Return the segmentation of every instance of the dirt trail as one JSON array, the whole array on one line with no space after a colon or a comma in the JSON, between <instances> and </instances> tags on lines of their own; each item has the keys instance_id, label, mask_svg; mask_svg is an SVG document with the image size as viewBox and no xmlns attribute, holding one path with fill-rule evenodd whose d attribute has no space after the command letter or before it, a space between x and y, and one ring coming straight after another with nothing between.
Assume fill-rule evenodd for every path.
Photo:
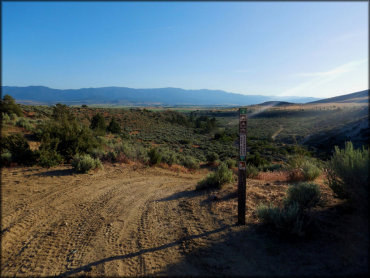
<instances>
[{"instance_id":1,"label":"dirt trail","mask_svg":"<svg viewBox=\"0 0 370 278\"><path fill-rule=\"evenodd\" d=\"M104 171L81 175L75 174L67 167L60 167L49 170L37 168L25 168L3 169L2 182L2 252L1 275L66 275L86 273L93 275L120 275L127 276L151 274L162 270L167 264L179 261L185 253L191 249L191 242L183 239L194 234L199 234L215 227L214 223L203 223L198 220L206 213L199 205L195 205L185 198L195 194L192 190L197 182L204 174L185 174L157 168L133 170L131 166L106 166Z\"/></svg>"},{"instance_id":2,"label":"dirt trail","mask_svg":"<svg viewBox=\"0 0 370 278\"><path fill-rule=\"evenodd\" d=\"M281 126L283 125L279 125L279 129L271 136L272 140L275 140L276 136L282 131L285 129Z\"/></svg>"},{"instance_id":3,"label":"dirt trail","mask_svg":"<svg viewBox=\"0 0 370 278\"><path fill-rule=\"evenodd\" d=\"M252 180L247 181L247 226L236 226L237 204L234 182L220 191L193 191L196 184L207 172L184 173L158 168L141 168L134 165L106 165L105 169L88 174L76 174L67 166L45 169L34 167L4 168L2 172L1 276L74 276L78 275L107 276L179 275L232 275L263 276L316 275L365 273L367 269L367 223L359 222L362 227L355 226L350 217L342 217L339 224L333 223L322 227L323 233L314 240L291 243L279 241L273 236L259 230L254 213L256 205L261 202L282 200L287 187L284 181L280 182ZM322 217L337 219L329 209ZM341 232L334 235L329 231L335 229ZM352 229L349 233L342 233L346 227ZM328 199L331 193L326 191Z\"/></svg>"}]
</instances>

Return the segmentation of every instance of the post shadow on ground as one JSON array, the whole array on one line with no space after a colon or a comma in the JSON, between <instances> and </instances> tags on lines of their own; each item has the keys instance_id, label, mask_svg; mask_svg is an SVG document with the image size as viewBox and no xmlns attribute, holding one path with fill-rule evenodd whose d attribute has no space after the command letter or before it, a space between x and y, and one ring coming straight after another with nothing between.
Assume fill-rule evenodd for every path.
<instances>
[{"instance_id":1,"label":"post shadow on ground","mask_svg":"<svg viewBox=\"0 0 370 278\"><path fill-rule=\"evenodd\" d=\"M177 192L167 197L156 200L156 201L160 202L169 201L175 200L183 198L193 198L202 195L204 195L209 191L205 190L187 190L185 191Z\"/></svg>"},{"instance_id":2,"label":"post shadow on ground","mask_svg":"<svg viewBox=\"0 0 370 278\"><path fill-rule=\"evenodd\" d=\"M169 248L174 246L179 245L186 241L195 239L208 236L212 234L218 233L231 228L237 224L232 225L226 225L214 230L205 232L200 234L184 237L176 241L170 243L155 247L145 249L135 252L123 255L114 256L90 263L80 267L64 272L56 277L64 277L76 274L83 271L90 271L93 266L97 266L104 263L117 260L123 260L139 256L143 254L150 253Z\"/></svg>"},{"instance_id":3,"label":"post shadow on ground","mask_svg":"<svg viewBox=\"0 0 370 278\"><path fill-rule=\"evenodd\" d=\"M357 277L368 277L369 271L368 249L369 245L368 236L368 230L364 229L362 224L353 228L357 220L348 215L349 223L338 223L338 214L333 215L332 209L319 212L337 223L334 227L331 222L320 223L321 227L314 231L314 235L302 238L293 238L289 236L278 236L275 232L260 224L249 224L240 229L230 231L223 236L222 240L205 247L198 248L189 253L179 262L169 265L163 270L153 275L181 276L185 275L188 269L194 271L188 275L213 276L265 276L269 277L284 276L288 277L311 276L319 277L324 276L336 277L340 276Z\"/></svg>"}]
</instances>

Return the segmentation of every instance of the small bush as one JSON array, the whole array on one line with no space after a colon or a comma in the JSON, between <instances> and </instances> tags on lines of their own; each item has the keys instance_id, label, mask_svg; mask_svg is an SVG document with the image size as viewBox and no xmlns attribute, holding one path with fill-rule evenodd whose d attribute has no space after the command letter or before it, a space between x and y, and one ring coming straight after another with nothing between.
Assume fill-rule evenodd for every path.
<instances>
[{"instance_id":1,"label":"small bush","mask_svg":"<svg viewBox=\"0 0 370 278\"><path fill-rule=\"evenodd\" d=\"M313 163L309 161L306 161L302 166L302 172L303 176L306 181L312 181L316 179L321 173L321 171L319 167L318 167Z\"/></svg>"},{"instance_id":2,"label":"small bush","mask_svg":"<svg viewBox=\"0 0 370 278\"><path fill-rule=\"evenodd\" d=\"M1 99L0 100L0 111L5 113L9 114L13 113L19 116L23 116L23 112L20 106L15 102L14 98L7 94Z\"/></svg>"},{"instance_id":3,"label":"small bush","mask_svg":"<svg viewBox=\"0 0 370 278\"><path fill-rule=\"evenodd\" d=\"M193 169L194 170L199 168L199 164L197 160L194 157L190 156L184 156L186 157L182 157L181 162L181 164L185 167L189 169Z\"/></svg>"},{"instance_id":4,"label":"small bush","mask_svg":"<svg viewBox=\"0 0 370 278\"><path fill-rule=\"evenodd\" d=\"M309 157L299 155L295 156L289 157L287 169L290 171L289 178L292 181L312 181L318 177L321 173L321 169L317 166L318 162L313 159Z\"/></svg>"},{"instance_id":5,"label":"small bush","mask_svg":"<svg viewBox=\"0 0 370 278\"><path fill-rule=\"evenodd\" d=\"M10 152L12 157L12 161L21 164L27 165L31 165L35 163L37 159L37 154L32 151L27 141L22 135L18 134L13 134L15 135L12 135L1 138L1 149L3 150L5 149Z\"/></svg>"},{"instance_id":6,"label":"small bush","mask_svg":"<svg viewBox=\"0 0 370 278\"><path fill-rule=\"evenodd\" d=\"M285 200L285 204L288 205L295 203L298 204L299 208L302 210L309 209L315 206L320 202L321 198L321 194L319 186L313 183L302 182L295 185L289 187L287 192L287 196Z\"/></svg>"},{"instance_id":7,"label":"small bush","mask_svg":"<svg viewBox=\"0 0 370 278\"><path fill-rule=\"evenodd\" d=\"M349 199L355 202L358 201L363 204L367 204L369 176L369 149L361 148L363 149L354 149L351 142L346 142L344 149L340 149L336 146L333 156L326 164L326 182L336 195L340 198L345 199Z\"/></svg>"},{"instance_id":8,"label":"small bush","mask_svg":"<svg viewBox=\"0 0 370 278\"><path fill-rule=\"evenodd\" d=\"M225 162L227 165L229 169L231 169L235 167L236 167L236 161L234 159L228 158Z\"/></svg>"},{"instance_id":9,"label":"small bush","mask_svg":"<svg viewBox=\"0 0 370 278\"><path fill-rule=\"evenodd\" d=\"M5 113L2 112L2 122L5 123L10 123L11 120L10 119L9 115Z\"/></svg>"},{"instance_id":10,"label":"small bush","mask_svg":"<svg viewBox=\"0 0 370 278\"><path fill-rule=\"evenodd\" d=\"M171 165L180 163L179 162L179 160L177 154L169 150L165 149L161 149L162 157L162 162L166 163L171 166Z\"/></svg>"},{"instance_id":11,"label":"small bush","mask_svg":"<svg viewBox=\"0 0 370 278\"><path fill-rule=\"evenodd\" d=\"M38 164L43 167L50 168L48 167L56 166L62 163L63 162L63 158L56 150L50 149L48 150L43 150L38 153L40 154Z\"/></svg>"},{"instance_id":12,"label":"small bush","mask_svg":"<svg viewBox=\"0 0 370 278\"><path fill-rule=\"evenodd\" d=\"M252 164L247 164L246 167L246 177L249 178L253 178L257 177L257 176L259 172L257 167L256 167Z\"/></svg>"},{"instance_id":13,"label":"small bush","mask_svg":"<svg viewBox=\"0 0 370 278\"><path fill-rule=\"evenodd\" d=\"M160 153L157 148L153 148L148 152L149 160L150 165L154 165L160 163L162 159L162 155Z\"/></svg>"},{"instance_id":14,"label":"small bush","mask_svg":"<svg viewBox=\"0 0 370 278\"><path fill-rule=\"evenodd\" d=\"M261 156L259 152L254 152L256 153L248 157L246 162L255 166L256 167L262 167L262 166L267 164L268 163L266 159L262 157Z\"/></svg>"},{"instance_id":15,"label":"small bush","mask_svg":"<svg viewBox=\"0 0 370 278\"><path fill-rule=\"evenodd\" d=\"M107 128L108 131L112 133L116 134L120 133L121 129L120 124L114 119L116 118L112 118Z\"/></svg>"},{"instance_id":16,"label":"small bush","mask_svg":"<svg viewBox=\"0 0 370 278\"><path fill-rule=\"evenodd\" d=\"M7 150L3 150L3 152L1 154L1 163L0 165L3 166L9 166L12 161L12 156L11 152L10 152Z\"/></svg>"},{"instance_id":17,"label":"small bush","mask_svg":"<svg viewBox=\"0 0 370 278\"><path fill-rule=\"evenodd\" d=\"M271 171L271 172L280 170L282 167L282 165L280 164L268 164L270 165L265 165L259 168L264 172Z\"/></svg>"},{"instance_id":18,"label":"small bush","mask_svg":"<svg viewBox=\"0 0 370 278\"><path fill-rule=\"evenodd\" d=\"M217 153L213 152L208 154L207 154L206 158L208 163L213 164L211 163L215 163L215 161L219 159L219 155Z\"/></svg>"},{"instance_id":19,"label":"small bush","mask_svg":"<svg viewBox=\"0 0 370 278\"><path fill-rule=\"evenodd\" d=\"M220 165L215 172L210 173L206 178L202 180L198 183L196 188L197 190L209 188L221 188L223 184L225 184L232 181L233 179L233 173L232 171L228 169L227 165L225 163L221 163Z\"/></svg>"},{"instance_id":20,"label":"small bush","mask_svg":"<svg viewBox=\"0 0 370 278\"><path fill-rule=\"evenodd\" d=\"M257 207L256 213L258 218L265 224L277 230L282 233L288 233L292 235L303 235L304 233L305 224L303 215L301 215L298 204L293 203L289 205L282 208L276 207L272 205L261 205Z\"/></svg>"},{"instance_id":21,"label":"small bush","mask_svg":"<svg viewBox=\"0 0 370 278\"><path fill-rule=\"evenodd\" d=\"M100 135L104 135L105 133L106 127L105 120L102 114L100 113L98 113L92 117L91 121L90 128L94 130L96 134Z\"/></svg>"},{"instance_id":22,"label":"small bush","mask_svg":"<svg viewBox=\"0 0 370 278\"><path fill-rule=\"evenodd\" d=\"M82 155L76 154L78 155L75 155L71 163L72 167L77 171L83 173L85 173L92 169L99 168L97 167L101 168L102 166L100 160L92 158L90 155Z\"/></svg>"},{"instance_id":23,"label":"small bush","mask_svg":"<svg viewBox=\"0 0 370 278\"><path fill-rule=\"evenodd\" d=\"M287 233L293 235L303 236L311 223L308 211L319 203L321 199L321 195L318 185L311 183L300 183L296 185L289 187L286 198L284 201L284 206L280 208L272 205L259 205L256 210L257 217L265 224L272 227L283 234Z\"/></svg>"},{"instance_id":24,"label":"small bush","mask_svg":"<svg viewBox=\"0 0 370 278\"><path fill-rule=\"evenodd\" d=\"M29 131L33 130L33 126L31 124L29 120L23 117L22 117L18 118L18 119L15 124L16 126L24 128L28 131Z\"/></svg>"},{"instance_id":25,"label":"small bush","mask_svg":"<svg viewBox=\"0 0 370 278\"><path fill-rule=\"evenodd\" d=\"M108 153L103 150L99 148L94 148L96 149L91 150L89 154L94 158L96 159L103 160L104 156Z\"/></svg>"}]
</instances>

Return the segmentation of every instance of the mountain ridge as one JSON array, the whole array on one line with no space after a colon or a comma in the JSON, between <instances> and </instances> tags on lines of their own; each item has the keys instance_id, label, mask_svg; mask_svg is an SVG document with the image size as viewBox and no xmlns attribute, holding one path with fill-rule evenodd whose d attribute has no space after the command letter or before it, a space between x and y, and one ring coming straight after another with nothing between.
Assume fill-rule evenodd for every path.
<instances>
[{"instance_id":1,"label":"mountain ridge","mask_svg":"<svg viewBox=\"0 0 370 278\"><path fill-rule=\"evenodd\" d=\"M300 103L305 103L315 100L319 98L305 97L281 97L258 95L247 95L229 92L221 90L200 89L196 90L188 90L180 88L169 87L163 88L139 89L124 87L118 87L114 86L94 88L66 89L56 89L38 85L40 86L29 86L25 87L15 86L2 86L2 95L9 94L20 103L27 103L34 102L40 104L54 104L58 103L73 104L100 104L123 105L199 105L207 106L208 105L216 105L235 106L256 104L268 101L286 101Z\"/></svg>"}]
</instances>

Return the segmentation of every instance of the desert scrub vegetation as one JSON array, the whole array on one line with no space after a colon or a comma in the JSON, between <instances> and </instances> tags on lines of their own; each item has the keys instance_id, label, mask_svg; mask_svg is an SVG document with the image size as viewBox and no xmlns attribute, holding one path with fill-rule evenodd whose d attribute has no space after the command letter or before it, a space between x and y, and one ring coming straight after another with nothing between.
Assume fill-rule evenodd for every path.
<instances>
[{"instance_id":1,"label":"desert scrub vegetation","mask_svg":"<svg viewBox=\"0 0 370 278\"><path fill-rule=\"evenodd\" d=\"M151 166L158 164L162 161L162 156L158 149L156 148L151 148L153 149L149 150L148 154L149 158L149 162Z\"/></svg>"},{"instance_id":2,"label":"desert scrub vegetation","mask_svg":"<svg viewBox=\"0 0 370 278\"><path fill-rule=\"evenodd\" d=\"M211 173L204 179L199 182L198 183L196 187L197 190L205 189L210 188L216 188L220 189L223 185L229 182L233 181L233 172L227 167L226 163L222 163L218 166L217 170Z\"/></svg>"},{"instance_id":3,"label":"desert scrub vegetation","mask_svg":"<svg viewBox=\"0 0 370 278\"><path fill-rule=\"evenodd\" d=\"M300 155L289 156L286 169L289 171L289 179L292 181L312 181L316 179L322 172L322 171L318 165L320 164L319 161L311 157Z\"/></svg>"},{"instance_id":4,"label":"desert scrub vegetation","mask_svg":"<svg viewBox=\"0 0 370 278\"><path fill-rule=\"evenodd\" d=\"M102 114L100 113L98 113L92 117L90 127L96 134L100 135L104 135L107 127L106 126L105 120Z\"/></svg>"},{"instance_id":5,"label":"desert scrub vegetation","mask_svg":"<svg viewBox=\"0 0 370 278\"><path fill-rule=\"evenodd\" d=\"M76 154L73 158L71 162L72 167L78 172L83 173L87 173L89 170L98 168L102 168L102 165L99 159L95 159L90 156L91 155L86 154L82 155L78 154Z\"/></svg>"},{"instance_id":6,"label":"desert scrub vegetation","mask_svg":"<svg viewBox=\"0 0 370 278\"><path fill-rule=\"evenodd\" d=\"M20 134L12 134L14 135L5 136L1 138L1 155L2 159L4 158L5 165L11 158L11 162L15 162L19 164L27 165L31 165L35 164L38 158L36 153L31 150L29 145L26 139ZM10 157L8 153L11 153Z\"/></svg>"},{"instance_id":7,"label":"desert scrub vegetation","mask_svg":"<svg viewBox=\"0 0 370 278\"><path fill-rule=\"evenodd\" d=\"M36 128L40 131L37 134L38 138L41 142L40 148L47 149L49 145L53 145L52 141L56 141L59 143L54 144L57 152L59 154L67 161L71 159L75 154L79 153L81 154L86 153L99 146L97 141L88 127L78 122L77 118L70 112L68 107L64 105L56 105L53 110L53 118L41 124Z\"/></svg>"},{"instance_id":8,"label":"desert scrub vegetation","mask_svg":"<svg viewBox=\"0 0 370 278\"><path fill-rule=\"evenodd\" d=\"M235 167L236 167L236 160L231 158L227 158L225 162L229 169L231 169Z\"/></svg>"},{"instance_id":9,"label":"desert scrub vegetation","mask_svg":"<svg viewBox=\"0 0 370 278\"><path fill-rule=\"evenodd\" d=\"M181 165L182 165L187 168L190 169L194 170L199 169L199 162L196 160L197 159L191 156L187 155L186 156L182 156L180 157L180 161Z\"/></svg>"},{"instance_id":10,"label":"desert scrub vegetation","mask_svg":"<svg viewBox=\"0 0 370 278\"><path fill-rule=\"evenodd\" d=\"M252 165L254 164L247 163L246 168L246 177L249 178L254 178L258 176L259 170L256 166Z\"/></svg>"},{"instance_id":11,"label":"desert scrub vegetation","mask_svg":"<svg viewBox=\"0 0 370 278\"><path fill-rule=\"evenodd\" d=\"M16 126L21 127L27 130L28 131L32 131L34 128L33 124L31 123L32 121L28 119L23 117L19 117L15 123Z\"/></svg>"},{"instance_id":12,"label":"desert scrub vegetation","mask_svg":"<svg viewBox=\"0 0 370 278\"><path fill-rule=\"evenodd\" d=\"M295 185L290 186L287 191L287 196L284 200L282 208L271 204L262 204L257 207L256 212L258 219L266 225L279 233L300 236L304 236L312 221L310 214L310 210L321 202L321 194L318 184L302 182Z\"/></svg>"},{"instance_id":13,"label":"desert scrub vegetation","mask_svg":"<svg viewBox=\"0 0 370 278\"><path fill-rule=\"evenodd\" d=\"M359 202L363 205L367 206L368 196L369 170L369 149L364 147L361 149L355 149L351 141L345 143L345 149L340 149L337 145L330 160L326 164L326 182L328 185L339 198L344 199L348 199L353 202Z\"/></svg>"},{"instance_id":14,"label":"desert scrub vegetation","mask_svg":"<svg viewBox=\"0 0 370 278\"><path fill-rule=\"evenodd\" d=\"M217 153L213 152L209 153L206 156L207 161L209 164L213 164L219 159L219 155Z\"/></svg>"},{"instance_id":15,"label":"desert scrub vegetation","mask_svg":"<svg viewBox=\"0 0 370 278\"><path fill-rule=\"evenodd\" d=\"M12 114L13 113L17 115L18 116L22 116L23 114L23 112L20 106L15 102L14 98L9 95L6 94L1 100L0 104L0 108L1 112L8 114Z\"/></svg>"}]
</instances>

